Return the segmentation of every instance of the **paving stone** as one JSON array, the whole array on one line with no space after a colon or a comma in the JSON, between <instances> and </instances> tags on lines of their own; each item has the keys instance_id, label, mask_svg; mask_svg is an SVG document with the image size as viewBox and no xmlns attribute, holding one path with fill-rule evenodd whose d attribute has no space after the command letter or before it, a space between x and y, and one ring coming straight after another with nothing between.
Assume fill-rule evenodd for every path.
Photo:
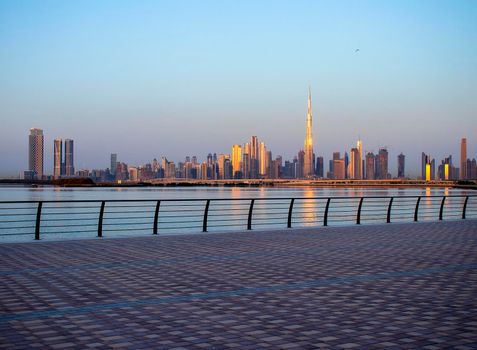
<instances>
[{"instance_id":1,"label":"paving stone","mask_svg":"<svg viewBox=\"0 0 477 350\"><path fill-rule=\"evenodd\" d=\"M0 348L16 349L35 348L221 349L305 349L318 348L407 349L411 348L434 349L438 348L477 349L477 220L427 223L397 224L194 235L142 237L114 239L0 244Z\"/></svg>"}]
</instances>

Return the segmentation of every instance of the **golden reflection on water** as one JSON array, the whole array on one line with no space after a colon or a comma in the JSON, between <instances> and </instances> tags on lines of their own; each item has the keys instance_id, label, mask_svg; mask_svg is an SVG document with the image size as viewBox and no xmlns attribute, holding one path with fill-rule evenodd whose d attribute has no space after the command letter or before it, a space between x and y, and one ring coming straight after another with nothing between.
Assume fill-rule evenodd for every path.
<instances>
[{"instance_id":1,"label":"golden reflection on water","mask_svg":"<svg viewBox=\"0 0 477 350\"><path fill-rule=\"evenodd\" d=\"M317 210L318 208L317 201L310 198L315 197L315 191L312 189L308 189L308 188L304 190L303 194L305 198L309 198L311 199L307 199L303 201L303 220L306 222L312 222L317 220Z\"/></svg>"}]
</instances>

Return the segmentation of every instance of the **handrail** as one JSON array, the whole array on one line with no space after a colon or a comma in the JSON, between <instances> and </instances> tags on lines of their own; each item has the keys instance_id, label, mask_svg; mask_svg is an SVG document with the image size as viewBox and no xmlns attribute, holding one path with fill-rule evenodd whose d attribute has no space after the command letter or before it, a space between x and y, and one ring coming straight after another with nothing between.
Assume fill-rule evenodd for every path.
<instances>
[{"instance_id":1,"label":"handrail","mask_svg":"<svg viewBox=\"0 0 477 350\"><path fill-rule=\"evenodd\" d=\"M377 222L433 220L477 218L477 195L420 195L399 196L345 196L246 198L234 198L138 199L110 199L13 201L0 201L0 237L33 234L36 241L44 235L96 231L97 237L103 237L104 233L120 231L150 231L153 235L170 230L186 230L200 228L203 233L212 229L230 228L252 230L252 226L289 228L300 226L327 226L331 223L361 224L363 222ZM212 202L224 204L211 206ZM92 203L90 204L73 205L77 203Z\"/></svg>"},{"instance_id":2,"label":"handrail","mask_svg":"<svg viewBox=\"0 0 477 350\"><path fill-rule=\"evenodd\" d=\"M213 201L248 201L253 200L257 201L284 200L290 200L290 197L269 197L265 198L261 197L243 197L239 198L214 198ZM41 200L44 203L99 203L103 201L103 199L85 199L83 200L69 199L63 200ZM204 198L200 197L198 198L185 198L181 199L177 198L173 198L161 199L162 202L182 202L205 201L211 198ZM159 199L108 199L107 202L155 202ZM443 195L405 195L403 196L394 196L397 198L410 198L410 199L419 197L428 198L442 198ZM0 204L23 203L38 203L40 200L21 200L19 201L0 201ZM321 196L317 197L293 197L298 200L324 200L330 198L329 196ZM331 196L331 198L338 200L341 199L354 199L361 198L358 196ZM454 198L471 197L477 197L477 195L446 195L447 198L456 197ZM392 196L365 196L366 199L384 199L389 198Z\"/></svg>"}]
</instances>

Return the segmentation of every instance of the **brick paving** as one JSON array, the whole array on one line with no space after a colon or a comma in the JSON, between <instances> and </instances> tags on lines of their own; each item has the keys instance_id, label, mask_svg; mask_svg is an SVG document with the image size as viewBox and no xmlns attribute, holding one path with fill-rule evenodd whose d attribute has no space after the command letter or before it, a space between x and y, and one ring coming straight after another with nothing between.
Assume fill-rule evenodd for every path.
<instances>
[{"instance_id":1,"label":"brick paving","mask_svg":"<svg viewBox=\"0 0 477 350\"><path fill-rule=\"evenodd\" d=\"M127 349L390 349L477 349L477 220L447 222L397 224L273 231L190 235L6 244L0 244L0 349L86 349L90 348Z\"/></svg>"}]
</instances>

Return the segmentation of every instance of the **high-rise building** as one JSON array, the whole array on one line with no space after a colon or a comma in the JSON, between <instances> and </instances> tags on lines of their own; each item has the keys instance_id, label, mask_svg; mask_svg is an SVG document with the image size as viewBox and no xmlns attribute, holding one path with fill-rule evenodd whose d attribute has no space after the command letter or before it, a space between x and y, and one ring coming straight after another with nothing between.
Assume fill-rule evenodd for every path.
<instances>
[{"instance_id":1,"label":"high-rise building","mask_svg":"<svg viewBox=\"0 0 477 350\"><path fill-rule=\"evenodd\" d=\"M359 164L358 165L357 172L355 175L357 180L358 179L362 179L364 178L363 173L363 157L362 144L362 140L360 139L358 139L357 144L357 155Z\"/></svg>"},{"instance_id":2,"label":"high-rise building","mask_svg":"<svg viewBox=\"0 0 477 350\"><path fill-rule=\"evenodd\" d=\"M29 136L29 171L33 172L35 179L43 179L44 161L44 141L43 130L38 128L31 128Z\"/></svg>"},{"instance_id":3,"label":"high-rise building","mask_svg":"<svg viewBox=\"0 0 477 350\"><path fill-rule=\"evenodd\" d=\"M259 173L260 177L266 177L268 171L267 166L267 152L266 147L264 142L260 142L259 145Z\"/></svg>"},{"instance_id":4,"label":"high-rise building","mask_svg":"<svg viewBox=\"0 0 477 350\"><path fill-rule=\"evenodd\" d=\"M345 167L345 163L344 159L340 159L336 160L333 160L333 168L334 170L333 175L333 179L339 179L341 180L346 178Z\"/></svg>"},{"instance_id":5,"label":"high-rise building","mask_svg":"<svg viewBox=\"0 0 477 350\"><path fill-rule=\"evenodd\" d=\"M388 177L388 152L386 148L380 148L379 151L378 155L376 155L376 169L375 176L376 174L376 179L387 179Z\"/></svg>"},{"instance_id":6,"label":"high-rise building","mask_svg":"<svg viewBox=\"0 0 477 350\"><path fill-rule=\"evenodd\" d=\"M421 157L421 179L427 181L435 180L435 159L432 159L430 155L426 155L423 151Z\"/></svg>"},{"instance_id":7,"label":"high-rise building","mask_svg":"<svg viewBox=\"0 0 477 350\"><path fill-rule=\"evenodd\" d=\"M62 139L55 139L54 142L54 168L53 175L55 179L57 179L64 175L62 171L62 158L63 160L62 151L63 147L62 146Z\"/></svg>"},{"instance_id":8,"label":"high-rise building","mask_svg":"<svg viewBox=\"0 0 477 350\"><path fill-rule=\"evenodd\" d=\"M461 141L461 145L460 164L460 179L467 179L467 145L466 138L462 138Z\"/></svg>"},{"instance_id":9,"label":"high-rise building","mask_svg":"<svg viewBox=\"0 0 477 350\"><path fill-rule=\"evenodd\" d=\"M304 178L304 170L305 154L304 150L300 150L298 153L297 161L296 165L295 174L296 178Z\"/></svg>"},{"instance_id":10,"label":"high-rise building","mask_svg":"<svg viewBox=\"0 0 477 350\"><path fill-rule=\"evenodd\" d=\"M250 146L250 153L249 151L250 159L250 178L258 178L259 172L259 144L257 136L253 136L251 137Z\"/></svg>"},{"instance_id":11,"label":"high-rise building","mask_svg":"<svg viewBox=\"0 0 477 350\"><path fill-rule=\"evenodd\" d=\"M113 153L112 153L110 157L110 172L113 177L115 177L116 173L117 163L117 154Z\"/></svg>"},{"instance_id":12,"label":"high-rise building","mask_svg":"<svg viewBox=\"0 0 477 350\"><path fill-rule=\"evenodd\" d=\"M316 159L316 171L315 173L318 178L323 178L324 176L324 161L323 157L319 156Z\"/></svg>"},{"instance_id":13,"label":"high-rise building","mask_svg":"<svg viewBox=\"0 0 477 350\"><path fill-rule=\"evenodd\" d=\"M241 145L237 144L234 144L232 148L232 164L233 178L241 178L242 176L241 172L242 170L242 149Z\"/></svg>"},{"instance_id":14,"label":"high-rise building","mask_svg":"<svg viewBox=\"0 0 477 350\"><path fill-rule=\"evenodd\" d=\"M73 140L69 139L65 139L65 156L64 160L65 164L65 175L68 176L74 176L74 153Z\"/></svg>"},{"instance_id":15,"label":"high-rise building","mask_svg":"<svg viewBox=\"0 0 477 350\"><path fill-rule=\"evenodd\" d=\"M376 170L375 161L376 158L374 154L375 153L369 152L366 155L365 159L366 169L366 179L369 180L374 180L375 178L375 168Z\"/></svg>"},{"instance_id":16,"label":"high-rise building","mask_svg":"<svg viewBox=\"0 0 477 350\"><path fill-rule=\"evenodd\" d=\"M361 161L358 148L352 148L350 152L350 161L348 165L348 178L353 179L360 179L360 175Z\"/></svg>"},{"instance_id":17,"label":"high-rise building","mask_svg":"<svg viewBox=\"0 0 477 350\"><path fill-rule=\"evenodd\" d=\"M309 87L308 102L308 106L306 118L306 136L304 144L304 156L303 173L303 177L307 178L314 176L314 155L313 148L312 125L312 107L311 94L311 90Z\"/></svg>"},{"instance_id":18,"label":"high-rise building","mask_svg":"<svg viewBox=\"0 0 477 350\"><path fill-rule=\"evenodd\" d=\"M404 156L401 152L397 157L398 161L398 172L397 177L400 178L404 178L405 176L405 154Z\"/></svg>"}]
</instances>

